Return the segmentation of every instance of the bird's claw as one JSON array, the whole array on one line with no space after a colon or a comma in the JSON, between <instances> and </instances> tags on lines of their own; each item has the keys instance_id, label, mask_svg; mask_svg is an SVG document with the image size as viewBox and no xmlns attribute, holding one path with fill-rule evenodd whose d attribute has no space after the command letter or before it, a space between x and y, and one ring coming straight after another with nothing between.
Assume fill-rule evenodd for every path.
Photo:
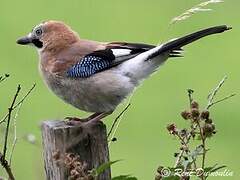
<instances>
[{"instance_id":1,"label":"bird's claw","mask_svg":"<svg viewBox=\"0 0 240 180\"><path fill-rule=\"evenodd\" d=\"M80 121L76 121L70 120L72 121L65 121L66 125L72 126L76 126L84 124L84 123Z\"/></svg>"},{"instance_id":2,"label":"bird's claw","mask_svg":"<svg viewBox=\"0 0 240 180\"><path fill-rule=\"evenodd\" d=\"M66 117L65 120L67 120L66 123L68 125L74 126L77 125L81 125L87 122L87 121L86 117L85 119L81 119L76 117Z\"/></svg>"},{"instance_id":3,"label":"bird's claw","mask_svg":"<svg viewBox=\"0 0 240 180\"><path fill-rule=\"evenodd\" d=\"M68 121L65 121L65 124L71 126L86 126L91 124L95 122L98 122L96 121L92 121L87 118L83 119L72 117L66 117L65 119Z\"/></svg>"},{"instance_id":4,"label":"bird's claw","mask_svg":"<svg viewBox=\"0 0 240 180\"><path fill-rule=\"evenodd\" d=\"M82 118L72 117L65 117L65 120L69 121L73 121L84 122L86 121L86 117L84 120L84 118L80 119Z\"/></svg>"}]
</instances>

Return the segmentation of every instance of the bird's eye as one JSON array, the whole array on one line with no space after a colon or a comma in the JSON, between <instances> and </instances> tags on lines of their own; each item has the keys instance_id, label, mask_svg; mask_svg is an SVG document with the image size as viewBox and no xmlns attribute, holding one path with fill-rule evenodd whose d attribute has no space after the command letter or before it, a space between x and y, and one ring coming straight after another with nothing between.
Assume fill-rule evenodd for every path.
<instances>
[{"instance_id":1,"label":"bird's eye","mask_svg":"<svg viewBox=\"0 0 240 180\"><path fill-rule=\"evenodd\" d=\"M35 31L35 32L37 36L41 36L42 34L42 30L40 28Z\"/></svg>"}]
</instances>

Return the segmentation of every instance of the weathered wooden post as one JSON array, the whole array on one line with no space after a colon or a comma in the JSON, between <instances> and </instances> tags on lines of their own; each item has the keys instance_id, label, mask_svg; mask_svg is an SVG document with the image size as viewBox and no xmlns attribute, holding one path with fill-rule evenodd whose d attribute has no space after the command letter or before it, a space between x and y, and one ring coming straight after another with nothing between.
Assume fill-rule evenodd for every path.
<instances>
[{"instance_id":1,"label":"weathered wooden post","mask_svg":"<svg viewBox=\"0 0 240 180\"><path fill-rule=\"evenodd\" d=\"M102 122L94 123L86 126L71 126L67 125L65 121L44 121L42 124L42 133L44 154L44 158L46 177L47 180L66 180L71 179L70 177L72 174L72 179L74 179L73 173L78 174L77 170L73 171L74 167L71 163L75 163L69 161L74 161L79 160L77 166L82 166L88 170L99 167L103 163L109 162L109 155L107 139L106 126ZM104 171L98 178L98 180L111 180L111 175L110 168ZM78 177L77 175L74 177Z\"/></svg>"}]
</instances>

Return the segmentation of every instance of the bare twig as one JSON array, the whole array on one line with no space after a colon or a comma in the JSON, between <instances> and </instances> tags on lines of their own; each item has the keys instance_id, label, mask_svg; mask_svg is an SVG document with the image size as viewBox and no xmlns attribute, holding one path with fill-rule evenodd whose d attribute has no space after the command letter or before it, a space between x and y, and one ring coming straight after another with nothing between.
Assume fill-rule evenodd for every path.
<instances>
[{"instance_id":1,"label":"bare twig","mask_svg":"<svg viewBox=\"0 0 240 180\"><path fill-rule=\"evenodd\" d=\"M181 145L184 145L187 149L188 151L189 149L188 145L190 138L189 139L187 138L186 142L177 132L176 136L179 138ZM179 163L180 162L182 157L183 157L184 153L185 151L186 153L186 149L182 149L178 155L177 158L175 165L175 167L177 167Z\"/></svg>"},{"instance_id":2,"label":"bare twig","mask_svg":"<svg viewBox=\"0 0 240 180\"><path fill-rule=\"evenodd\" d=\"M213 102L207 106L207 110L208 109L212 106L216 104L226 100L236 95L237 94L232 94L230 95L225 97L221 99L214 102Z\"/></svg>"},{"instance_id":3,"label":"bare twig","mask_svg":"<svg viewBox=\"0 0 240 180\"><path fill-rule=\"evenodd\" d=\"M7 79L10 75L9 74L5 74L3 78L3 76L0 76L0 83Z\"/></svg>"},{"instance_id":4,"label":"bare twig","mask_svg":"<svg viewBox=\"0 0 240 180\"><path fill-rule=\"evenodd\" d=\"M181 150L177 157L174 167L175 168L178 166L183 156L184 152L184 150Z\"/></svg>"},{"instance_id":5,"label":"bare twig","mask_svg":"<svg viewBox=\"0 0 240 180\"><path fill-rule=\"evenodd\" d=\"M205 137L201 126L199 121L197 121L197 125L199 129L200 133L200 135L202 143L203 150L202 159L202 169L206 168L205 167L206 151L207 153L206 146L206 137Z\"/></svg>"},{"instance_id":6,"label":"bare twig","mask_svg":"<svg viewBox=\"0 0 240 180\"><path fill-rule=\"evenodd\" d=\"M129 107L131 104L129 103L123 110L115 119L111 127L109 132L108 133L107 137L109 137L111 134L118 120L124 113Z\"/></svg>"},{"instance_id":7,"label":"bare twig","mask_svg":"<svg viewBox=\"0 0 240 180\"><path fill-rule=\"evenodd\" d=\"M0 124L4 122L7 122L4 141L3 153L0 152L0 163L3 167L8 175L10 180L14 180L15 179L11 169L11 165L12 155L17 141L16 124L16 119L23 103L35 87L36 85L34 84L30 90L26 93L21 100L16 103L21 87L22 86L18 85L16 92L14 96L11 104L9 108L8 107L8 112L0 122ZM17 107L18 109L14 118L14 140L11 153L10 155L10 159L9 163L6 159L7 150L8 140L9 131L11 118L12 118L12 114L13 112ZM6 79L9 75L8 76L6 73L5 78L0 77L0 82L1 82Z\"/></svg>"},{"instance_id":8,"label":"bare twig","mask_svg":"<svg viewBox=\"0 0 240 180\"><path fill-rule=\"evenodd\" d=\"M27 99L27 98L34 89L36 86L36 84L33 84L33 85L29 90L20 101L19 101L14 105L12 109L14 110ZM1 119L0 124L1 124L6 121L7 117L8 117L8 113Z\"/></svg>"},{"instance_id":9,"label":"bare twig","mask_svg":"<svg viewBox=\"0 0 240 180\"><path fill-rule=\"evenodd\" d=\"M188 95L190 106L191 108L191 104L193 100L192 94L195 92L191 89L189 89L187 90L188 94Z\"/></svg>"},{"instance_id":10,"label":"bare twig","mask_svg":"<svg viewBox=\"0 0 240 180\"><path fill-rule=\"evenodd\" d=\"M16 104L13 108L13 109L17 108L20 104L24 102L30 94L34 89L36 87L36 83L35 82L29 90L20 101L16 103Z\"/></svg>"},{"instance_id":11,"label":"bare twig","mask_svg":"<svg viewBox=\"0 0 240 180\"><path fill-rule=\"evenodd\" d=\"M217 93L223 85L225 82L227 78L227 76L224 76L223 78L216 87L208 96L208 101L207 105L205 109L208 109L212 106L218 103L226 100L236 95L237 94L232 94L228 96L214 102L214 99Z\"/></svg>"},{"instance_id":12,"label":"bare twig","mask_svg":"<svg viewBox=\"0 0 240 180\"><path fill-rule=\"evenodd\" d=\"M8 140L9 129L10 125L11 117L13 109L14 106L17 98L21 89L21 87L22 86L18 85L17 89L11 104L9 108L8 109L7 124L5 132L4 146L3 151L3 155L1 152L0 155L0 162L2 166L3 166L6 171L8 175L10 180L14 180L15 179L11 170L11 168L7 160L6 161L6 156Z\"/></svg>"},{"instance_id":13,"label":"bare twig","mask_svg":"<svg viewBox=\"0 0 240 180\"><path fill-rule=\"evenodd\" d=\"M15 180L15 179L10 166L9 166L8 162L4 157L3 159L3 155L4 154L0 153L0 162L2 166L3 166L7 173L9 177L9 180Z\"/></svg>"},{"instance_id":14,"label":"bare twig","mask_svg":"<svg viewBox=\"0 0 240 180\"><path fill-rule=\"evenodd\" d=\"M21 89L21 87L22 86L18 85L17 90L14 97L12 102L9 108L8 109L9 112L8 113L7 125L5 133L4 147L3 152L3 157L5 160L7 148L8 136L9 129L11 118L11 116L13 109L15 103Z\"/></svg>"},{"instance_id":15,"label":"bare twig","mask_svg":"<svg viewBox=\"0 0 240 180\"><path fill-rule=\"evenodd\" d=\"M14 128L14 140L13 141L12 148L9 160L9 164L11 167L12 158L15 147L18 139L17 136L17 123L16 125L17 121L16 123L18 115L22 106L23 102L18 106L18 108L16 112L13 120Z\"/></svg>"},{"instance_id":16,"label":"bare twig","mask_svg":"<svg viewBox=\"0 0 240 180\"><path fill-rule=\"evenodd\" d=\"M191 132L187 135L186 142L185 140L184 144L189 144L189 142L191 138L193 131L194 133L197 127L197 124L193 124L192 127ZM185 150L183 148L178 155L174 166L176 168L180 162L183 156Z\"/></svg>"},{"instance_id":17,"label":"bare twig","mask_svg":"<svg viewBox=\"0 0 240 180\"><path fill-rule=\"evenodd\" d=\"M208 96L208 100L209 100L208 104L213 103L211 102L215 99L214 98L219 90L223 85L225 82L227 78L227 76L224 76L223 78L219 83L212 91Z\"/></svg>"},{"instance_id":18,"label":"bare twig","mask_svg":"<svg viewBox=\"0 0 240 180\"><path fill-rule=\"evenodd\" d=\"M0 124L1 124L6 121L7 117L8 117L8 113L1 119Z\"/></svg>"},{"instance_id":19,"label":"bare twig","mask_svg":"<svg viewBox=\"0 0 240 180\"><path fill-rule=\"evenodd\" d=\"M194 127L192 128L190 133L187 135L186 140L185 142L184 139L183 139L178 135L179 138L184 145L188 147L189 142L191 138L192 133L196 130L197 126L196 124L191 125ZM184 154L184 151L186 150L182 149L179 153L176 160L174 167L177 167L181 160ZM191 104L193 100L193 97L192 96L194 92L192 89L188 89L187 91L189 100L190 108L191 106ZM194 162L194 167L195 165L195 160Z\"/></svg>"}]
</instances>

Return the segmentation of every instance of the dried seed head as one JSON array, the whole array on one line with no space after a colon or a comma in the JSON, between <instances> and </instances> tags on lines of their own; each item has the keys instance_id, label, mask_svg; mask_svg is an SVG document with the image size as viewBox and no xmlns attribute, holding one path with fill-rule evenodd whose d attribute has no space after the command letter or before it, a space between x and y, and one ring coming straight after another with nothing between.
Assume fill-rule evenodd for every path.
<instances>
[{"instance_id":1,"label":"dried seed head","mask_svg":"<svg viewBox=\"0 0 240 180\"><path fill-rule=\"evenodd\" d=\"M213 122L212 119L206 119L205 122L209 124L211 124Z\"/></svg>"},{"instance_id":2,"label":"dried seed head","mask_svg":"<svg viewBox=\"0 0 240 180\"><path fill-rule=\"evenodd\" d=\"M194 119L199 118L200 113L198 109L197 108L193 108L191 111L191 114Z\"/></svg>"},{"instance_id":3,"label":"dried seed head","mask_svg":"<svg viewBox=\"0 0 240 180\"><path fill-rule=\"evenodd\" d=\"M70 171L70 175L73 176L78 175L80 173L76 170L74 169Z\"/></svg>"},{"instance_id":4,"label":"dried seed head","mask_svg":"<svg viewBox=\"0 0 240 180\"><path fill-rule=\"evenodd\" d=\"M167 126L167 131L168 129L169 133L173 134L177 134L178 131L176 125L174 124L170 124Z\"/></svg>"},{"instance_id":5,"label":"dried seed head","mask_svg":"<svg viewBox=\"0 0 240 180\"><path fill-rule=\"evenodd\" d=\"M195 91L191 89L187 89L187 90L189 94L193 94L194 92Z\"/></svg>"},{"instance_id":6,"label":"dried seed head","mask_svg":"<svg viewBox=\"0 0 240 180\"><path fill-rule=\"evenodd\" d=\"M76 167L81 167L82 165L82 163L78 161L74 161L73 166Z\"/></svg>"},{"instance_id":7,"label":"dried seed head","mask_svg":"<svg viewBox=\"0 0 240 180\"><path fill-rule=\"evenodd\" d=\"M72 153L66 153L66 157L70 159L72 159L76 156Z\"/></svg>"},{"instance_id":8,"label":"dried seed head","mask_svg":"<svg viewBox=\"0 0 240 180\"><path fill-rule=\"evenodd\" d=\"M204 120L209 119L209 115L210 115L209 111L205 110L201 112L201 117L200 115L201 119L206 119Z\"/></svg>"},{"instance_id":9,"label":"dried seed head","mask_svg":"<svg viewBox=\"0 0 240 180\"><path fill-rule=\"evenodd\" d=\"M181 112L181 116L186 120L191 118L191 113L185 110L186 111Z\"/></svg>"},{"instance_id":10,"label":"dried seed head","mask_svg":"<svg viewBox=\"0 0 240 180\"><path fill-rule=\"evenodd\" d=\"M193 139L195 138L196 134L194 131L191 131L190 133Z\"/></svg>"},{"instance_id":11,"label":"dried seed head","mask_svg":"<svg viewBox=\"0 0 240 180\"><path fill-rule=\"evenodd\" d=\"M195 101L194 100L191 104L191 108L193 109L194 108L198 109L199 108L199 104Z\"/></svg>"},{"instance_id":12,"label":"dried seed head","mask_svg":"<svg viewBox=\"0 0 240 180\"><path fill-rule=\"evenodd\" d=\"M161 172L164 167L163 166L159 166L157 170L157 172L161 174Z\"/></svg>"},{"instance_id":13,"label":"dried seed head","mask_svg":"<svg viewBox=\"0 0 240 180\"><path fill-rule=\"evenodd\" d=\"M182 145L180 148L180 150L182 150L186 152L188 151L188 147L186 145Z\"/></svg>"},{"instance_id":14,"label":"dried seed head","mask_svg":"<svg viewBox=\"0 0 240 180\"><path fill-rule=\"evenodd\" d=\"M205 136L207 137L211 137L215 129L215 125L214 124L210 124L206 123L203 127L202 129Z\"/></svg>"},{"instance_id":15,"label":"dried seed head","mask_svg":"<svg viewBox=\"0 0 240 180\"><path fill-rule=\"evenodd\" d=\"M155 180L161 180L162 179L162 175L158 173L157 173L155 177Z\"/></svg>"},{"instance_id":16,"label":"dried seed head","mask_svg":"<svg viewBox=\"0 0 240 180\"><path fill-rule=\"evenodd\" d=\"M187 130L188 129L182 129L179 133L180 136L182 137L186 137L188 133Z\"/></svg>"},{"instance_id":17,"label":"dried seed head","mask_svg":"<svg viewBox=\"0 0 240 180\"><path fill-rule=\"evenodd\" d=\"M174 157L177 157L179 154L180 153L174 153Z\"/></svg>"},{"instance_id":18,"label":"dried seed head","mask_svg":"<svg viewBox=\"0 0 240 180\"><path fill-rule=\"evenodd\" d=\"M94 176L92 175L88 175L87 178L87 180L94 180Z\"/></svg>"},{"instance_id":19,"label":"dried seed head","mask_svg":"<svg viewBox=\"0 0 240 180\"><path fill-rule=\"evenodd\" d=\"M59 167L61 166L62 162L61 160L55 160L56 166ZM1 179L0 178L0 180L1 180Z\"/></svg>"},{"instance_id":20,"label":"dried seed head","mask_svg":"<svg viewBox=\"0 0 240 180\"><path fill-rule=\"evenodd\" d=\"M53 155L53 159L55 160L59 160L60 158L60 151L58 150L54 152Z\"/></svg>"}]
</instances>

